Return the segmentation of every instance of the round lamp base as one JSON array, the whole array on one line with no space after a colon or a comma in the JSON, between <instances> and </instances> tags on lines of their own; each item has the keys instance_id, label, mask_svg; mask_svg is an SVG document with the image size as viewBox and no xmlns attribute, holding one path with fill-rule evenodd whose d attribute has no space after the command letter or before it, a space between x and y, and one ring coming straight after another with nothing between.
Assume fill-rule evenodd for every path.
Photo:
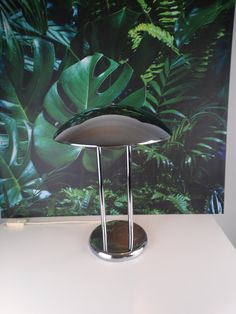
<instances>
[{"instance_id":1,"label":"round lamp base","mask_svg":"<svg viewBox=\"0 0 236 314\"><path fill-rule=\"evenodd\" d=\"M95 255L105 260L110 261L121 261L133 258L141 254L145 247L147 243L147 237L146 233L143 228L135 223L134 224L133 250L129 250L129 245L128 241L129 237L128 230L128 221L116 220L107 222L106 226L107 230L107 251L103 251L103 245L102 230L101 225L94 229L94 230L91 234L89 241L91 249Z\"/></svg>"}]
</instances>

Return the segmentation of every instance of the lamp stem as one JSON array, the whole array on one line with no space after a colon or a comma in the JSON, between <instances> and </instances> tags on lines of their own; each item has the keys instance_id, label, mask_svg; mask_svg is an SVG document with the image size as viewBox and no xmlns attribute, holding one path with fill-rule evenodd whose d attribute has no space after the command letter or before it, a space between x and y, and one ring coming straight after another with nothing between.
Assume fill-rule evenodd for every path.
<instances>
[{"instance_id":1,"label":"lamp stem","mask_svg":"<svg viewBox=\"0 0 236 314\"><path fill-rule=\"evenodd\" d=\"M99 190L100 206L101 222L102 230L103 248L103 249L106 253L108 249L107 244L107 237L106 218L105 202L104 193L103 181L102 168L102 163L101 159L102 155L102 149L101 147L97 147L97 162L98 176Z\"/></svg>"},{"instance_id":2,"label":"lamp stem","mask_svg":"<svg viewBox=\"0 0 236 314\"><path fill-rule=\"evenodd\" d=\"M133 227L133 205L132 186L131 176L132 156L132 150L131 146L126 146L126 150L127 170L127 186L128 206L128 231L129 237L128 241L129 251L132 251L133 249L134 234Z\"/></svg>"}]
</instances>

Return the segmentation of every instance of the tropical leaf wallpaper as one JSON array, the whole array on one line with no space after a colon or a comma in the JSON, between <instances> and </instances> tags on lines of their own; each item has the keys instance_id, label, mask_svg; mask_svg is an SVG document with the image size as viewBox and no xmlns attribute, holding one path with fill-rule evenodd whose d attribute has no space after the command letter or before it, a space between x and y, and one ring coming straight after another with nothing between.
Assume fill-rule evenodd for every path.
<instances>
[{"instance_id":1,"label":"tropical leaf wallpaper","mask_svg":"<svg viewBox=\"0 0 236 314\"><path fill-rule=\"evenodd\" d=\"M224 213L224 184L229 76L233 23L234 1L230 0L151 0L147 1L81 0L48 1L40 0L0 0L1 45L0 88L0 209L2 217L22 217L99 214L99 199L97 191L96 150L72 147L54 142L53 136L57 129L75 114L87 109L110 105L128 105L142 107L158 115L172 131L172 137L166 142L149 146L139 146L134 148L133 164L134 206L136 214ZM125 214L127 209L124 148L114 150L104 149L103 159L107 210L108 214Z\"/></svg>"}]
</instances>

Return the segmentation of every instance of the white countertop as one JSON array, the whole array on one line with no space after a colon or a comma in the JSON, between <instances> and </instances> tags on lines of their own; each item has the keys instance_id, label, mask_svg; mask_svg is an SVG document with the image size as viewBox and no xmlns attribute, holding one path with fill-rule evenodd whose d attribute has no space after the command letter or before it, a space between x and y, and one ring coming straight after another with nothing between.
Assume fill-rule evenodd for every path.
<instances>
[{"instance_id":1,"label":"white countertop","mask_svg":"<svg viewBox=\"0 0 236 314\"><path fill-rule=\"evenodd\" d=\"M197 215L191 216L177 215L175 216L135 216L135 222L139 223L147 232L149 241L144 253L134 260L118 263L107 262L99 259L91 253L88 244L89 235L97 223L91 217L89 222L81 221L77 223L69 224L26 225L21 229L11 229L2 224L0 226L0 314L7 314L111 314L236 314L236 251L212 217L207 215Z\"/></svg>"}]
</instances>

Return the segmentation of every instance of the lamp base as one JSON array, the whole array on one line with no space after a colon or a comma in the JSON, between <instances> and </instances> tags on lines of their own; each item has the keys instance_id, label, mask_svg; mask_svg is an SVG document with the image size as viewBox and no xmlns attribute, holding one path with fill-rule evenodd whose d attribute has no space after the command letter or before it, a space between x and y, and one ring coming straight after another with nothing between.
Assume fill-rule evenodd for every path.
<instances>
[{"instance_id":1,"label":"lamp base","mask_svg":"<svg viewBox=\"0 0 236 314\"><path fill-rule=\"evenodd\" d=\"M129 237L128 230L128 222L121 220L114 220L106 223L107 235L107 251L103 251L103 243L102 230L101 225L94 229L94 230L91 234L89 241L92 252L97 256L105 260L110 261L121 261L129 259L136 257L141 254L145 247L147 243L147 237L146 233L141 226L135 223L134 224L133 250L129 250L129 245L128 241Z\"/></svg>"}]
</instances>

